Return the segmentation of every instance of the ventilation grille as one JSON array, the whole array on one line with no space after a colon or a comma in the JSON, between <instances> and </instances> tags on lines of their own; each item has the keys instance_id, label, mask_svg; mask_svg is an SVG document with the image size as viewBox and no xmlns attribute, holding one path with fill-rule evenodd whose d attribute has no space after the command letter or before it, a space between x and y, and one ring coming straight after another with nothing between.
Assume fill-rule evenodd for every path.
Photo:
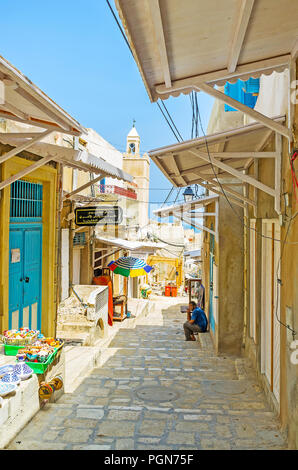
<instances>
[{"instance_id":1,"label":"ventilation grille","mask_svg":"<svg viewBox=\"0 0 298 470\"><path fill-rule=\"evenodd\" d=\"M19 180L11 184L11 193L10 216L12 218L42 218L42 213L43 188L41 184L30 183L30 182Z\"/></svg>"},{"instance_id":2,"label":"ventilation grille","mask_svg":"<svg viewBox=\"0 0 298 470\"><path fill-rule=\"evenodd\" d=\"M104 290L96 295L95 306L95 312L97 313L103 308L107 306L108 302L108 294L109 290L107 289Z\"/></svg>"},{"instance_id":3,"label":"ventilation grille","mask_svg":"<svg viewBox=\"0 0 298 470\"><path fill-rule=\"evenodd\" d=\"M76 233L73 239L73 245L76 246L82 246L86 245L86 236L85 232L78 232L80 233Z\"/></svg>"}]
</instances>

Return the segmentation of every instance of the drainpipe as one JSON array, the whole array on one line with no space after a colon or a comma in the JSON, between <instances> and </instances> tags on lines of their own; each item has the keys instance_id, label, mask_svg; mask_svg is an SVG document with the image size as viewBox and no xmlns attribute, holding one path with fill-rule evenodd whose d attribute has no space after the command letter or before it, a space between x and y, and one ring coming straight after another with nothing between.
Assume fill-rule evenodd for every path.
<instances>
[{"instance_id":1,"label":"drainpipe","mask_svg":"<svg viewBox=\"0 0 298 470\"><path fill-rule=\"evenodd\" d=\"M248 208L248 204L244 202L244 230L243 234L244 240L243 238L244 246L244 263L243 267L244 273L243 271L244 277L244 304L243 324L242 347L243 351L246 346L247 323L248 313L248 225L249 219ZM248 185L244 183L243 192L244 196L248 198ZM244 174L247 174L248 170L244 170Z\"/></svg>"}]
</instances>

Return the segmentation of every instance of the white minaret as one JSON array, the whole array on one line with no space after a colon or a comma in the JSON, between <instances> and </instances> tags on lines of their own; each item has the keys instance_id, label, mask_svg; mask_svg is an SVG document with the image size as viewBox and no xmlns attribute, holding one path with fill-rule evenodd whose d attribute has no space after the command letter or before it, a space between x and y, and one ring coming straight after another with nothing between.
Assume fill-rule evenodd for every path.
<instances>
[{"instance_id":1,"label":"white minaret","mask_svg":"<svg viewBox=\"0 0 298 470\"><path fill-rule=\"evenodd\" d=\"M133 121L133 126L127 136L127 140L126 153L130 156L134 155L138 157L140 156L140 137L135 127L135 121Z\"/></svg>"}]
</instances>

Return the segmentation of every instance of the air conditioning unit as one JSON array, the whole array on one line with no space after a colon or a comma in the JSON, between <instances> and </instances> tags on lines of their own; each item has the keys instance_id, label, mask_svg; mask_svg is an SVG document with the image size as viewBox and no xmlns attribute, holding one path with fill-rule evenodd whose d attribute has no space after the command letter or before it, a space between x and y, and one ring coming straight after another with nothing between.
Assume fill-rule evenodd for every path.
<instances>
[{"instance_id":1,"label":"air conditioning unit","mask_svg":"<svg viewBox=\"0 0 298 470\"><path fill-rule=\"evenodd\" d=\"M99 333L102 338L107 334L108 326L108 297L109 293L108 286L82 285L74 285L73 288L75 292L80 299L82 303L86 305L87 311L87 320L93 322L95 327L97 327Z\"/></svg>"}]
</instances>

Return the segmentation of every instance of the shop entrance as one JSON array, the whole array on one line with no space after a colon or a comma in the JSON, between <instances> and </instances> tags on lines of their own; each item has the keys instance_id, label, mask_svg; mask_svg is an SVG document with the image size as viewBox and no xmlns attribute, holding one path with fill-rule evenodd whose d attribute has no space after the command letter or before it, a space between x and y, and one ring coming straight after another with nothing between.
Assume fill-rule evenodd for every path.
<instances>
[{"instance_id":1,"label":"shop entrance","mask_svg":"<svg viewBox=\"0 0 298 470\"><path fill-rule=\"evenodd\" d=\"M17 181L11 187L10 216L9 245L9 328L13 329L25 326L34 329L41 329L41 289L42 267L42 184L35 184L25 181Z\"/></svg>"}]
</instances>

